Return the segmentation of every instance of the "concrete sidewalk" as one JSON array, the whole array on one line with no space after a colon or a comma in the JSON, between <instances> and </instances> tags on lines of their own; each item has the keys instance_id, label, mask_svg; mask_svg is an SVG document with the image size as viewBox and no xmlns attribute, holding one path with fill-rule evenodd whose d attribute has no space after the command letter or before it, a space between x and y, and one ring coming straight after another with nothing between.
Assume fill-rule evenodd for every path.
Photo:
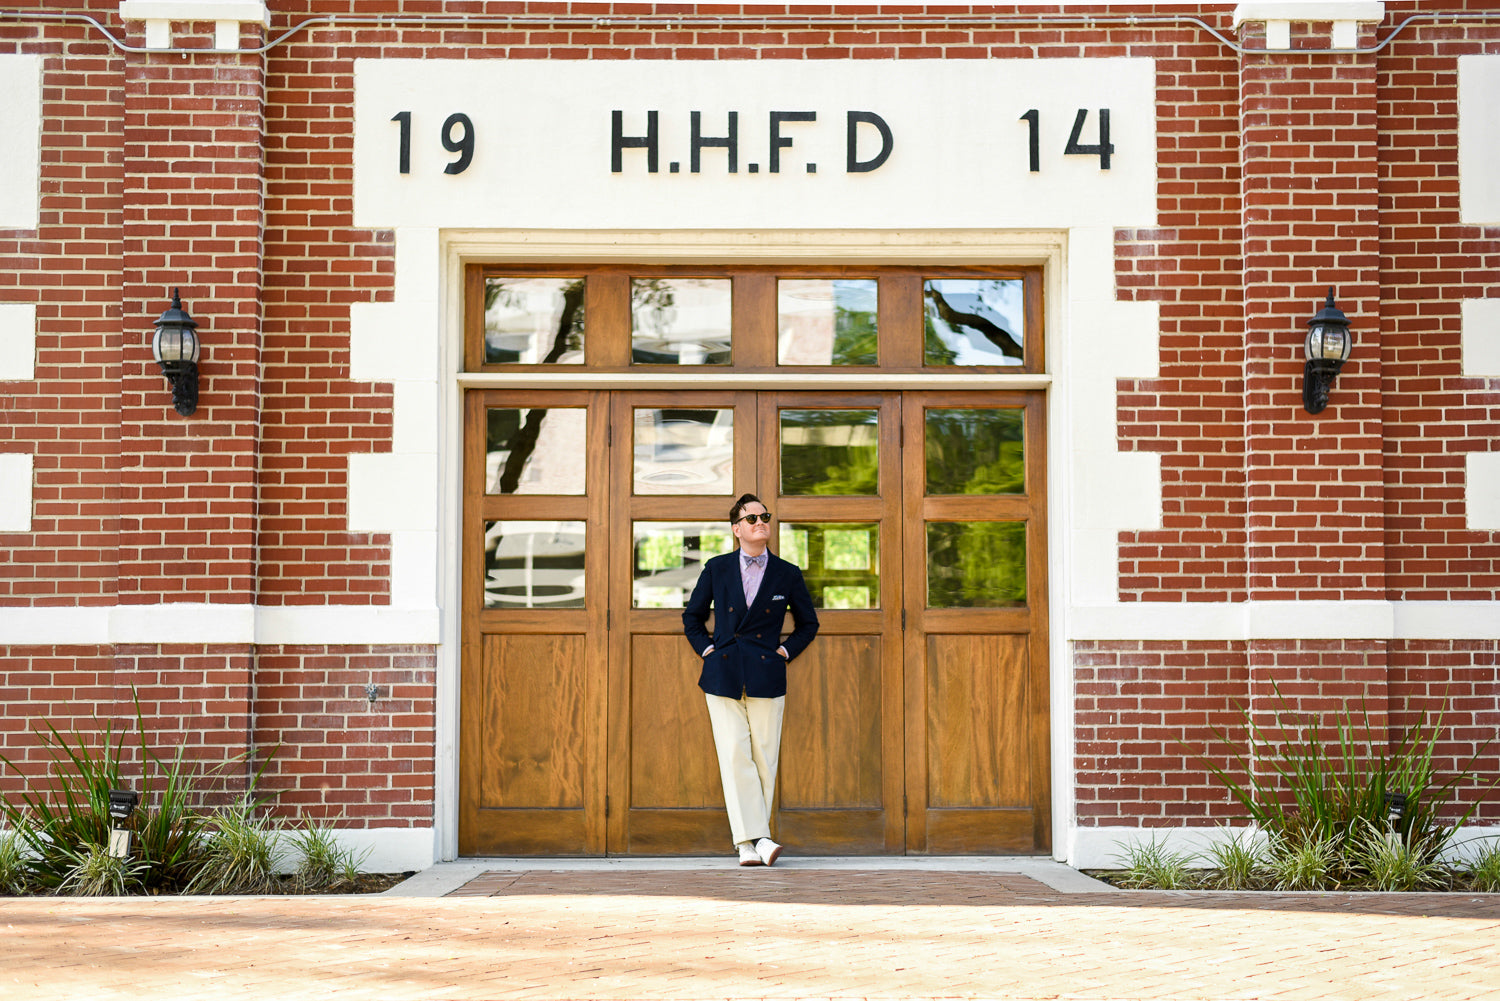
<instances>
[{"instance_id":1,"label":"concrete sidewalk","mask_svg":"<svg viewBox=\"0 0 1500 1001\"><path fill-rule=\"evenodd\" d=\"M788 859L774 868L739 868L727 860L487 860L439 867L384 895L364 897L0 899L0 998L576 998L913 997L1076 998L1500 998L1500 894L1266 894L1122 892L1042 859Z\"/></svg>"}]
</instances>

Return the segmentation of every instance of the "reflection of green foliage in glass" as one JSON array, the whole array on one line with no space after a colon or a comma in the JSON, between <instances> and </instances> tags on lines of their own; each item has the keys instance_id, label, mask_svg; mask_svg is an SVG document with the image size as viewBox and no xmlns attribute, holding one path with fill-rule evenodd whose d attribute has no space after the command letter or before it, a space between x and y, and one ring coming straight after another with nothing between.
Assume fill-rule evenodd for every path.
<instances>
[{"instance_id":1,"label":"reflection of green foliage in glass","mask_svg":"<svg viewBox=\"0 0 1500 1001\"><path fill-rule=\"evenodd\" d=\"M676 568L683 566L684 533L680 531L653 531L643 538L637 539L637 569L652 571Z\"/></svg>"},{"instance_id":2,"label":"reflection of green foliage in glass","mask_svg":"<svg viewBox=\"0 0 1500 1001\"><path fill-rule=\"evenodd\" d=\"M725 531L714 531L704 530L699 537L700 551L705 558L729 552L735 547L732 533Z\"/></svg>"},{"instance_id":3,"label":"reflection of green foliage in glass","mask_svg":"<svg viewBox=\"0 0 1500 1001\"><path fill-rule=\"evenodd\" d=\"M1025 476L1023 434L1023 412L1016 408L1001 409L928 409L925 416L926 464L926 489L928 494L1008 494L1025 492Z\"/></svg>"},{"instance_id":4,"label":"reflection of green foliage in glass","mask_svg":"<svg viewBox=\"0 0 1500 1001\"><path fill-rule=\"evenodd\" d=\"M796 560L804 569L804 577L816 606L824 608L866 608L878 605L879 586L877 525L870 523L793 523L781 525L782 550L790 550L789 539L795 539L801 550L802 560ZM783 558L792 559L783 551Z\"/></svg>"},{"instance_id":5,"label":"reflection of green foliage in glass","mask_svg":"<svg viewBox=\"0 0 1500 1001\"><path fill-rule=\"evenodd\" d=\"M869 587L853 586L837 586L832 585L823 587L823 599L820 607L831 609L866 609L870 607L870 591Z\"/></svg>"},{"instance_id":6,"label":"reflection of green foliage in glass","mask_svg":"<svg viewBox=\"0 0 1500 1001\"><path fill-rule=\"evenodd\" d=\"M870 566L871 532L864 530L839 530L829 529L824 533L825 555L824 563L828 570L867 570Z\"/></svg>"},{"instance_id":7,"label":"reflection of green foliage in glass","mask_svg":"<svg viewBox=\"0 0 1500 1001\"><path fill-rule=\"evenodd\" d=\"M840 300L858 301L859 298L874 297L876 282L864 280L860 281L833 281L835 297L835 332L832 362L836 365L875 365L878 359L877 311L848 308Z\"/></svg>"},{"instance_id":8,"label":"reflection of green foliage in glass","mask_svg":"<svg viewBox=\"0 0 1500 1001\"><path fill-rule=\"evenodd\" d=\"M797 529L785 523L780 526L779 533L779 557L800 567L808 568L808 532L803 529Z\"/></svg>"},{"instance_id":9,"label":"reflection of green foliage in glass","mask_svg":"<svg viewBox=\"0 0 1500 1001\"><path fill-rule=\"evenodd\" d=\"M1006 607L1026 604L1025 522L928 522L927 527L928 557L928 607Z\"/></svg>"},{"instance_id":10,"label":"reflection of green foliage in glass","mask_svg":"<svg viewBox=\"0 0 1500 1001\"><path fill-rule=\"evenodd\" d=\"M781 491L788 495L874 495L878 487L878 412L874 410L782 410L781 415ZM848 443L836 443L842 436Z\"/></svg>"}]
</instances>

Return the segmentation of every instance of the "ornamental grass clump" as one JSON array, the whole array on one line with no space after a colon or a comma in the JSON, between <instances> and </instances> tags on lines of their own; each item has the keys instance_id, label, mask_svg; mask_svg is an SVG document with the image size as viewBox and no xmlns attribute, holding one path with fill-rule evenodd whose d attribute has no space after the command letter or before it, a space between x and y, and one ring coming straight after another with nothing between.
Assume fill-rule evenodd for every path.
<instances>
[{"instance_id":1,"label":"ornamental grass clump","mask_svg":"<svg viewBox=\"0 0 1500 1001\"><path fill-rule=\"evenodd\" d=\"M246 798L219 813L212 822L197 870L184 891L191 894L264 894L272 891L276 886L277 860L276 844L281 824L273 819L257 816L256 802Z\"/></svg>"},{"instance_id":2,"label":"ornamental grass clump","mask_svg":"<svg viewBox=\"0 0 1500 1001\"><path fill-rule=\"evenodd\" d=\"M1265 863L1277 888L1371 887L1413 881L1412 887L1430 886L1444 868L1442 859L1459 828L1472 817L1494 782L1462 810L1455 790L1479 785L1472 767L1489 746L1486 741L1456 773L1441 782L1434 762L1443 716L1429 723L1425 715L1387 742L1387 730L1363 705L1358 715L1347 707L1329 722L1292 713L1278 689L1274 731L1258 724L1246 708L1241 709L1253 753L1242 749L1224 730L1214 733L1233 764L1232 771L1205 757L1199 758L1271 839ZM1451 826L1439 818L1448 810L1458 814Z\"/></svg>"},{"instance_id":3,"label":"ornamental grass clump","mask_svg":"<svg viewBox=\"0 0 1500 1001\"><path fill-rule=\"evenodd\" d=\"M1129 846L1123 856L1119 857L1124 870L1120 878L1121 885L1128 888L1174 890L1191 888L1194 880L1191 867L1194 857L1189 853L1172 852L1162 843L1154 839L1146 843L1136 843Z\"/></svg>"},{"instance_id":4,"label":"ornamental grass clump","mask_svg":"<svg viewBox=\"0 0 1500 1001\"><path fill-rule=\"evenodd\" d=\"M90 844L82 853L73 855L74 865L65 874L58 887L59 894L75 896L124 896L140 888L142 875L150 868L144 860L112 856L106 847Z\"/></svg>"},{"instance_id":5,"label":"ornamental grass clump","mask_svg":"<svg viewBox=\"0 0 1500 1001\"><path fill-rule=\"evenodd\" d=\"M353 885L357 882L364 859L368 857L370 849L358 854L351 848L339 845L332 827L314 825L291 833L292 844L301 858L294 876L303 891L333 891Z\"/></svg>"},{"instance_id":6,"label":"ornamental grass clump","mask_svg":"<svg viewBox=\"0 0 1500 1001\"><path fill-rule=\"evenodd\" d=\"M26 893L30 882L29 870L23 852L23 844L20 832L13 830L0 833L0 895L20 895Z\"/></svg>"},{"instance_id":7,"label":"ornamental grass clump","mask_svg":"<svg viewBox=\"0 0 1500 1001\"><path fill-rule=\"evenodd\" d=\"M1265 881L1265 862L1262 851L1250 832L1243 832L1229 836L1228 840L1214 843L1209 847L1206 859L1212 866L1204 877L1205 887L1224 890L1247 890L1259 888Z\"/></svg>"},{"instance_id":8,"label":"ornamental grass clump","mask_svg":"<svg viewBox=\"0 0 1500 1001\"><path fill-rule=\"evenodd\" d=\"M1491 845L1478 854L1465 868L1463 873L1471 889L1481 892L1500 892L1500 845Z\"/></svg>"}]
</instances>

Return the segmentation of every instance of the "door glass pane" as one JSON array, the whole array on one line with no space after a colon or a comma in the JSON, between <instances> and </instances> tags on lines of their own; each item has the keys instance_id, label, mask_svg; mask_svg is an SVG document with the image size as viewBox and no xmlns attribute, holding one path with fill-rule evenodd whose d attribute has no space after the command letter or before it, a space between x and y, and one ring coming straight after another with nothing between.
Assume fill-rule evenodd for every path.
<instances>
[{"instance_id":1,"label":"door glass pane","mask_svg":"<svg viewBox=\"0 0 1500 1001\"><path fill-rule=\"evenodd\" d=\"M634 522L633 527L633 573L632 606L638 608L683 608L701 572L702 563L711 557L733 550L734 536L726 523L668 522Z\"/></svg>"},{"instance_id":2,"label":"door glass pane","mask_svg":"<svg viewBox=\"0 0 1500 1001\"><path fill-rule=\"evenodd\" d=\"M489 408L487 412L486 465L485 481L487 494L551 494L582 495L585 491L587 411L583 408Z\"/></svg>"},{"instance_id":3,"label":"door glass pane","mask_svg":"<svg viewBox=\"0 0 1500 1001\"><path fill-rule=\"evenodd\" d=\"M938 279L924 282L924 361L925 365L995 366L1023 364L1024 322L1023 282L1019 279Z\"/></svg>"},{"instance_id":4,"label":"door glass pane","mask_svg":"<svg viewBox=\"0 0 1500 1001\"><path fill-rule=\"evenodd\" d=\"M786 495L874 495L878 488L878 411L873 409L851 410L780 410L780 438L781 494Z\"/></svg>"},{"instance_id":5,"label":"door glass pane","mask_svg":"<svg viewBox=\"0 0 1500 1001\"><path fill-rule=\"evenodd\" d=\"M584 606L585 562L585 524L580 521L485 521L485 569L484 608L580 608Z\"/></svg>"},{"instance_id":6,"label":"door glass pane","mask_svg":"<svg viewBox=\"0 0 1500 1001\"><path fill-rule=\"evenodd\" d=\"M700 279L632 278L631 284L632 326L632 362L638 364L699 365L729 365L731 358L732 283L730 279Z\"/></svg>"},{"instance_id":7,"label":"door glass pane","mask_svg":"<svg viewBox=\"0 0 1500 1001\"><path fill-rule=\"evenodd\" d=\"M925 435L926 491L929 495L996 494L1024 494L1023 412L1020 408L997 409L934 409L925 412Z\"/></svg>"},{"instance_id":8,"label":"door glass pane","mask_svg":"<svg viewBox=\"0 0 1500 1001\"><path fill-rule=\"evenodd\" d=\"M1009 607L1026 605L1026 585L1025 522L927 522L928 608Z\"/></svg>"},{"instance_id":9,"label":"door glass pane","mask_svg":"<svg viewBox=\"0 0 1500 1001\"><path fill-rule=\"evenodd\" d=\"M778 362L782 365L875 365L877 361L877 280L783 279L778 282Z\"/></svg>"},{"instance_id":10,"label":"door glass pane","mask_svg":"<svg viewBox=\"0 0 1500 1001\"><path fill-rule=\"evenodd\" d=\"M490 277L485 280L484 364L520 363L527 364L583 364L585 278L550 278Z\"/></svg>"},{"instance_id":11,"label":"door glass pane","mask_svg":"<svg viewBox=\"0 0 1500 1001\"><path fill-rule=\"evenodd\" d=\"M804 578L816 607L831 609L879 608L879 550L878 527L877 523L782 523L780 527L778 556L803 568Z\"/></svg>"},{"instance_id":12,"label":"door glass pane","mask_svg":"<svg viewBox=\"0 0 1500 1001\"><path fill-rule=\"evenodd\" d=\"M733 472L733 409L637 408L634 412L634 494L641 495L690 494L727 495L732 492Z\"/></svg>"}]
</instances>

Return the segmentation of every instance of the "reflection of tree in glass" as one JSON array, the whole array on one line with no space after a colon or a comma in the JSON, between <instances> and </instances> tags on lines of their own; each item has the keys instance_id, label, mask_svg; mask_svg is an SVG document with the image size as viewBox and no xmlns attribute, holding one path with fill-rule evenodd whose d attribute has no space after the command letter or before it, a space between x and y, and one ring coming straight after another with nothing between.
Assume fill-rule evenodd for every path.
<instances>
[{"instance_id":1,"label":"reflection of tree in glass","mask_svg":"<svg viewBox=\"0 0 1500 1001\"><path fill-rule=\"evenodd\" d=\"M1000 494L1024 492L1023 416L1019 409L928 409L925 416L925 425L927 493L932 494Z\"/></svg>"},{"instance_id":2,"label":"reflection of tree in glass","mask_svg":"<svg viewBox=\"0 0 1500 1001\"><path fill-rule=\"evenodd\" d=\"M874 495L878 488L878 419L876 411L782 411L781 483L783 493L791 495ZM817 429L850 428L849 444L817 444ZM809 430L807 444L788 444L789 431Z\"/></svg>"},{"instance_id":3,"label":"reflection of tree in glass","mask_svg":"<svg viewBox=\"0 0 1500 1001\"><path fill-rule=\"evenodd\" d=\"M1025 522L928 522L928 602L930 607L996 607L1025 605L1026 599Z\"/></svg>"},{"instance_id":4,"label":"reflection of tree in glass","mask_svg":"<svg viewBox=\"0 0 1500 1001\"><path fill-rule=\"evenodd\" d=\"M877 526L871 523L795 523L781 525L782 557L803 566L804 578L816 606L822 608L859 608L878 607L879 583ZM795 550L801 561L788 554Z\"/></svg>"},{"instance_id":5,"label":"reflection of tree in glass","mask_svg":"<svg viewBox=\"0 0 1500 1001\"><path fill-rule=\"evenodd\" d=\"M967 330L978 334L995 347L1004 357L1023 360L1022 345L1012 332L971 307L961 307L955 304L939 286L944 283L934 281L925 283L924 296L926 303L924 325L924 351L926 364L951 365L957 360L957 350L946 342L937 328L939 320L955 333ZM965 293L961 298L984 305L984 294ZM989 283L999 287L1002 282Z\"/></svg>"},{"instance_id":6,"label":"reflection of tree in glass","mask_svg":"<svg viewBox=\"0 0 1500 1001\"><path fill-rule=\"evenodd\" d=\"M672 318L668 313L675 305L675 293L671 278L631 278L632 313L636 315L647 312L651 315L651 324L658 332L668 326Z\"/></svg>"},{"instance_id":7,"label":"reflection of tree in glass","mask_svg":"<svg viewBox=\"0 0 1500 1001\"><path fill-rule=\"evenodd\" d=\"M546 410L535 408L528 411L525 419L508 442L501 445L509 451L505 466L499 477L499 494L514 493L527 464L535 452ZM581 348L583 321L585 279L579 278L570 281L562 287L563 304L552 346L542 360L543 364L555 363L566 350ZM519 290L507 289L505 281L491 280L485 287L486 311L497 302L514 309L524 308Z\"/></svg>"},{"instance_id":8,"label":"reflection of tree in glass","mask_svg":"<svg viewBox=\"0 0 1500 1001\"><path fill-rule=\"evenodd\" d=\"M835 340L832 362L837 365L875 365L878 360L877 316L873 311L848 309L840 305L836 307L835 324Z\"/></svg>"}]
</instances>

